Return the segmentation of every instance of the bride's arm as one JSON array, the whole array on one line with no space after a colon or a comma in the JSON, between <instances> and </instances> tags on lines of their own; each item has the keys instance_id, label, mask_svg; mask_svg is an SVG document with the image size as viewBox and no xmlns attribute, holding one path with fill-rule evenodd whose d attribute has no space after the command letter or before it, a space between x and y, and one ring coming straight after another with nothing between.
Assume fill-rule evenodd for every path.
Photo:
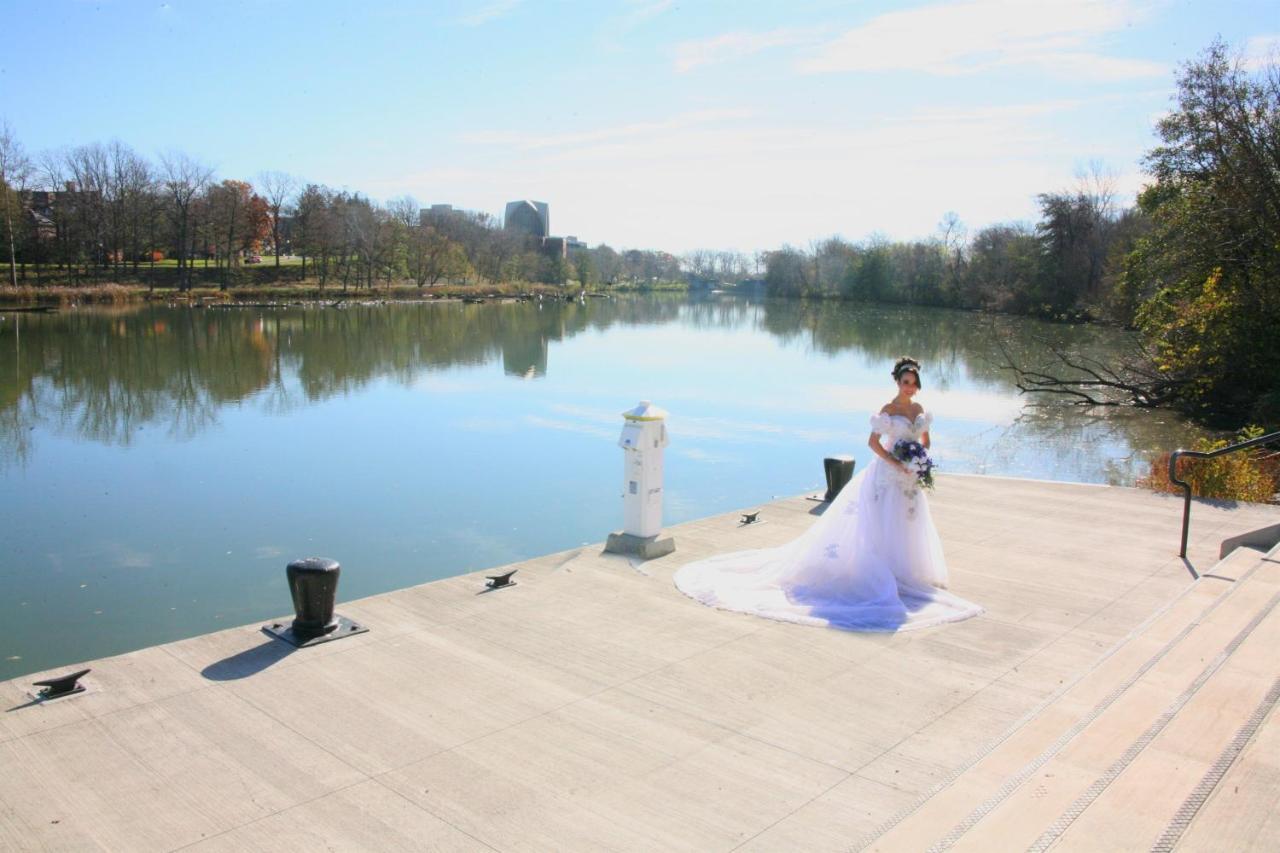
<instances>
[{"instance_id":1,"label":"bride's arm","mask_svg":"<svg viewBox=\"0 0 1280 853\"><path fill-rule=\"evenodd\" d=\"M904 472L910 473L906 465L893 457L891 453L884 448L880 441L880 433L872 431L868 441L868 445L874 453L890 465L898 468Z\"/></svg>"},{"instance_id":2,"label":"bride's arm","mask_svg":"<svg viewBox=\"0 0 1280 853\"><path fill-rule=\"evenodd\" d=\"M930 434L927 430L922 433L921 439L921 443L925 449L930 449Z\"/></svg>"}]
</instances>

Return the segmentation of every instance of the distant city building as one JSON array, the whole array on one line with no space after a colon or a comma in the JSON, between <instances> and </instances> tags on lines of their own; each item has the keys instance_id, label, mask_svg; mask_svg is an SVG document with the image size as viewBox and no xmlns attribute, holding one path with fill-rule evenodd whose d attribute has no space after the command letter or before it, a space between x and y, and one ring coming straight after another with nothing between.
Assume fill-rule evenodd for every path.
<instances>
[{"instance_id":1,"label":"distant city building","mask_svg":"<svg viewBox=\"0 0 1280 853\"><path fill-rule=\"evenodd\" d=\"M550 233L549 222L549 204L528 200L510 202L506 205L504 219L504 229L514 231L539 239L548 237Z\"/></svg>"},{"instance_id":2,"label":"distant city building","mask_svg":"<svg viewBox=\"0 0 1280 853\"><path fill-rule=\"evenodd\" d=\"M540 240L540 247L544 253L553 257L567 258L569 246L567 238L561 237L542 237Z\"/></svg>"},{"instance_id":3,"label":"distant city building","mask_svg":"<svg viewBox=\"0 0 1280 853\"><path fill-rule=\"evenodd\" d=\"M419 216L419 224L424 225L433 220L440 220L458 217L474 219L479 216L478 212L455 207L450 204L434 204L427 208L420 209Z\"/></svg>"},{"instance_id":4,"label":"distant city building","mask_svg":"<svg viewBox=\"0 0 1280 853\"><path fill-rule=\"evenodd\" d=\"M20 208L27 217L39 240L50 240L55 238L57 233L57 222L60 216L65 219L71 215L80 204L100 204L101 193L95 190L85 191L78 190L75 183L68 181L65 185L65 189L60 191L25 191L18 193Z\"/></svg>"},{"instance_id":5,"label":"distant city building","mask_svg":"<svg viewBox=\"0 0 1280 853\"><path fill-rule=\"evenodd\" d=\"M567 258L571 250L584 250L589 247L575 236L555 237L550 235L549 204L528 199L509 202L505 208L502 228L506 231L522 235L528 239L528 248L536 249L552 257ZM451 221L474 220L482 225L492 221L487 215L454 207L450 204L434 204L419 210L419 224L424 225L432 223L441 228Z\"/></svg>"}]
</instances>

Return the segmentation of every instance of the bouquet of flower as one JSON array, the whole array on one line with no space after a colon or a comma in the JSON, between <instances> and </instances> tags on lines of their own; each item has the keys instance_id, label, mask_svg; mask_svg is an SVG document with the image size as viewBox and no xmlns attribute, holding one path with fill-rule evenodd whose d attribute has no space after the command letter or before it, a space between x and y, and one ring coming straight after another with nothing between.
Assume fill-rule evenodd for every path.
<instances>
[{"instance_id":1,"label":"bouquet of flower","mask_svg":"<svg viewBox=\"0 0 1280 853\"><path fill-rule=\"evenodd\" d=\"M934 463L930 458L926 449L921 443L915 441L899 440L893 446L891 455L915 474L917 485L923 488L932 489L934 485L932 474Z\"/></svg>"}]
</instances>

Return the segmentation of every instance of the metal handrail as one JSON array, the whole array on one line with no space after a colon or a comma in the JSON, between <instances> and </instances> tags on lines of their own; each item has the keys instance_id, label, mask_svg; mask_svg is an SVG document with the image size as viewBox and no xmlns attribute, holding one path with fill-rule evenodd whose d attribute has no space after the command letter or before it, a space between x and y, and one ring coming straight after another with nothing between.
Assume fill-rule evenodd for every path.
<instances>
[{"instance_id":1,"label":"metal handrail","mask_svg":"<svg viewBox=\"0 0 1280 853\"><path fill-rule=\"evenodd\" d=\"M1275 432L1212 451L1194 451L1179 449L1170 454L1168 466L1169 481L1183 488L1184 494L1184 506L1182 526L1180 557L1185 558L1189 528L1189 516L1191 504L1191 484L1177 477L1177 461L1183 457L1202 459L1207 459L1275 442L1280 441L1280 432Z\"/></svg>"}]
</instances>

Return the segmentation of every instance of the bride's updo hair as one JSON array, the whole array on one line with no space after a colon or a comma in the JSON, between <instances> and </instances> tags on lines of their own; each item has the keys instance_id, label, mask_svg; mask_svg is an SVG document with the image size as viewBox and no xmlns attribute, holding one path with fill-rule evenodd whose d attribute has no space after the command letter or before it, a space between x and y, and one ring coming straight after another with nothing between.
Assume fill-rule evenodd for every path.
<instances>
[{"instance_id":1,"label":"bride's updo hair","mask_svg":"<svg viewBox=\"0 0 1280 853\"><path fill-rule=\"evenodd\" d=\"M895 362L892 373L895 382L900 381L902 374L906 372L910 372L914 374L916 379L917 387L922 387L920 376L920 364L916 359L909 357L901 357Z\"/></svg>"}]
</instances>

